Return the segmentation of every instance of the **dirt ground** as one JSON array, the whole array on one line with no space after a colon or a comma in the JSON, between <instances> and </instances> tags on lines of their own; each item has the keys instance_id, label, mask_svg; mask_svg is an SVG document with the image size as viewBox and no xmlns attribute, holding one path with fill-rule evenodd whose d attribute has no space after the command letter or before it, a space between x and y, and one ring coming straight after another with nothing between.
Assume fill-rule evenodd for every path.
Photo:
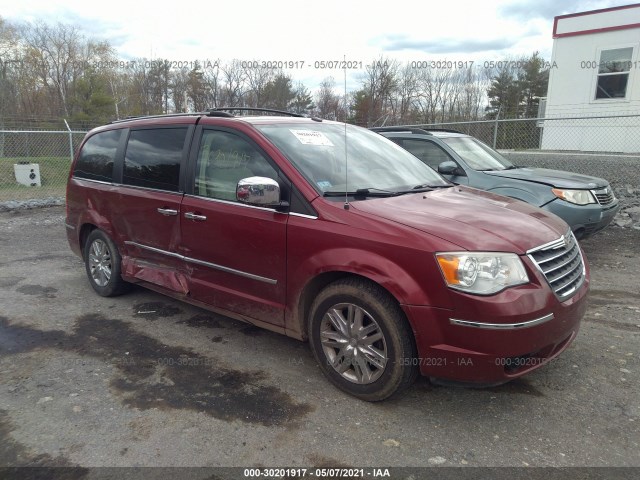
<instances>
[{"instance_id":1,"label":"dirt ground","mask_svg":"<svg viewBox=\"0 0 640 480\"><path fill-rule=\"evenodd\" d=\"M0 466L235 466L416 467L449 466L640 467L640 230L612 227L582 242L593 273L589 307L576 341L562 356L530 375L497 388L482 389L434 386L422 378L401 399L369 405L336 390L323 378L306 344L184 304L140 288L118 298L100 298L90 289L81 260L72 254L65 239L63 207L25 211L0 213Z\"/></svg>"}]
</instances>

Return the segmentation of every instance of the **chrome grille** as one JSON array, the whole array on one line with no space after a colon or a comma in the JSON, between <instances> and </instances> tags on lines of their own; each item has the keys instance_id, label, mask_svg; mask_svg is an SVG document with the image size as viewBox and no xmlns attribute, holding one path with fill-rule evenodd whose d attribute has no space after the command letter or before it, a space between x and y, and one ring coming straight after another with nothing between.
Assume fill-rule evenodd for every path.
<instances>
[{"instance_id":1,"label":"chrome grille","mask_svg":"<svg viewBox=\"0 0 640 480\"><path fill-rule=\"evenodd\" d=\"M572 232L568 232L555 241L530 250L526 253L543 274L557 297L562 301L566 300L575 294L584 281L586 272L584 263L579 246Z\"/></svg>"},{"instance_id":2,"label":"chrome grille","mask_svg":"<svg viewBox=\"0 0 640 480\"><path fill-rule=\"evenodd\" d=\"M592 192L596 198L599 204L603 205L607 205L611 203L616 199L611 188L609 187L600 189L596 190L592 190Z\"/></svg>"}]
</instances>

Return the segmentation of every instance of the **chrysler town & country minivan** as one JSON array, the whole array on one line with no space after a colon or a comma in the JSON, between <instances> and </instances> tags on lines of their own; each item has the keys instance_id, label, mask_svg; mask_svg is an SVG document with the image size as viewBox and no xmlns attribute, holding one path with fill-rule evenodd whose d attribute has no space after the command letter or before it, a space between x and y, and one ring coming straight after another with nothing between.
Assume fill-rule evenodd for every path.
<instances>
[{"instance_id":1,"label":"chrysler town & country minivan","mask_svg":"<svg viewBox=\"0 0 640 480\"><path fill-rule=\"evenodd\" d=\"M590 273L580 248L567 224L556 216L520 201L448 182L421 161L386 138L362 128L326 120L279 115L235 116L225 111L213 110L203 113L148 117L113 122L89 132L77 152L68 179L66 229L71 249L83 258L90 284L100 296L122 294L134 283L228 316L308 342L323 373L337 387L363 400L380 401L408 387L419 373L433 379L486 385L503 383L538 368L565 350L576 336L585 308Z\"/></svg>"}]
</instances>

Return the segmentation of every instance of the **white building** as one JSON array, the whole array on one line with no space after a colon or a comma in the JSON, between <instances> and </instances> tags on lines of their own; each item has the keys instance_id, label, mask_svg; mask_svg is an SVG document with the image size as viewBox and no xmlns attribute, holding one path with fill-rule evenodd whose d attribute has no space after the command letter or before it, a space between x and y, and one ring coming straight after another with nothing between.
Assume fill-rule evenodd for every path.
<instances>
[{"instance_id":1,"label":"white building","mask_svg":"<svg viewBox=\"0 0 640 480\"><path fill-rule=\"evenodd\" d=\"M559 16L554 19L553 36L554 40L548 89L541 148L546 149L587 151L640 152L640 4L628 5ZM625 118L602 118L586 120L549 120L555 117L606 117L638 114Z\"/></svg>"}]
</instances>

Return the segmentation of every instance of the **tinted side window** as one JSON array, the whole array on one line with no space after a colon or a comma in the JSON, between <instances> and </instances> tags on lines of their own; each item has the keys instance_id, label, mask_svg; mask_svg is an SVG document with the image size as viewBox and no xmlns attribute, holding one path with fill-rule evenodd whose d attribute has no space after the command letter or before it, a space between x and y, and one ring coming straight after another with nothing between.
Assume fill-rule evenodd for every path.
<instances>
[{"instance_id":1,"label":"tinted side window","mask_svg":"<svg viewBox=\"0 0 640 480\"><path fill-rule=\"evenodd\" d=\"M112 182L114 160L122 130L111 130L95 134L89 138L84 145L76 163L73 174L75 177Z\"/></svg>"},{"instance_id":2,"label":"tinted side window","mask_svg":"<svg viewBox=\"0 0 640 480\"><path fill-rule=\"evenodd\" d=\"M131 131L126 149L123 176L123 184L140 186L171 191L178 191L180 165L181 161L184 143L188 128L167 128L136 130Z\"/></svg>"},{"instance_id":3,"label":"tinted side window","mask_svg":"<svg viewBox=\"0 0 640 480\"><path fill-rule=\"evenodd\" d=\"M437 145L427 140L413 140L405 139L403 142L403 147L430 167L437 171L439 164L445 161L453 160L444 150Z\"/></svg>"},{"instance_id":4,"label":"tinted side window","mask_svg":"<svg viewBox=\"0 0 640 480\"><path fill-rule=\"evenodd\" d=\"M236 201L236 188L238 181L244 178L255 176L267 177L277 180L278 174L260 151L247 141L241 137L228 132L205 130L202 136L196 169L194 193L206 197Z\"/></svg>"}]
</instances>

